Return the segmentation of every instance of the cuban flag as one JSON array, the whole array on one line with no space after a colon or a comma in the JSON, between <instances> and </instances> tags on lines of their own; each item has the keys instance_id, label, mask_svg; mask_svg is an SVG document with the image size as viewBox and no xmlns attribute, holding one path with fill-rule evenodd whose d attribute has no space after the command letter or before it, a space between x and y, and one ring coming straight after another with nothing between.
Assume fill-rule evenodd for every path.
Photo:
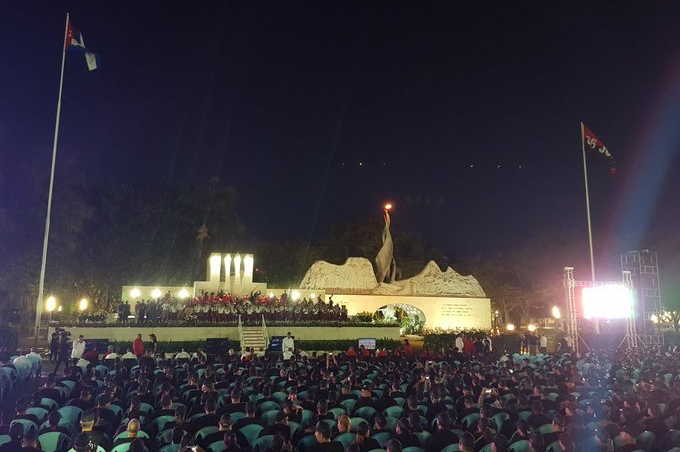
<instances>
[{"instance_id":1,"label":"cuban flag","mask_svg":"<svg viewBox=\"0 0 680 452\"><path fill-rule=\"evenodd\" d=\"M67 49L71 49L83 52L88 69L90 71L97 69L99 65L98 56L94 53L88 50L85 45L82 33L72 27L69 22L65 45Z\"/></svg>"}]
</instances>

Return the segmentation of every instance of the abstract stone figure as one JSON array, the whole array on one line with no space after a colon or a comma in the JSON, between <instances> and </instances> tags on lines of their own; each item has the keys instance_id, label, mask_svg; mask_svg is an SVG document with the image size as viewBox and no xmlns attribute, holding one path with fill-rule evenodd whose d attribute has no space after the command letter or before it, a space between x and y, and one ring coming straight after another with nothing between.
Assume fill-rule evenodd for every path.
<instances>
[{"instance_id":1,"label":"abstract stone figure","mask_svg":"<svg viewBox=\"0 0 680 452\"><path fill-rule=\"evenodd\" d=\"M390 222L391 222L389 213L386 209L384 212L385 225L382 236L382 242L383 244L375 259L376 265L376 275L378 283L394 281L396 274L396 264L393 253L394 249L394 244L391 236L390 227Z\"/></svg>"}]
</instances>

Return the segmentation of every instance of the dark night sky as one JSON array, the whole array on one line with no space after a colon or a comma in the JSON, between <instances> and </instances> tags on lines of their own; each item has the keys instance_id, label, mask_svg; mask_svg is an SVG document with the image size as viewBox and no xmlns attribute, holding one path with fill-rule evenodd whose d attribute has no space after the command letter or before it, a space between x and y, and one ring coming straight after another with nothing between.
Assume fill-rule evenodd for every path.
<instances>
[{"instance_id":1,"label":"dark night sky","mask_svg":"<svg viewBox=\"0 0 680 452\"><path fill-rule=\"evenodd\" d=\"M0 74L0 208L20 218L25 204L47 187L64 13L68 8L87 45L101 55L102 69L88 74L81 59L73 55L67 60L58 180L84 180L93 185L139 180L199 184L216 174L240 189L239 212L253 237L319 239L333 222L377 213L383 199L396 202L395 226L418 232L453 258L512 251L515 246L547 233L575 243L573 258L582 266L586 255L585 222L578 123L581 119L605 141L618 162L618 175L611 177L604 162L594 161L591 170L595 233L602 266L611 265L614 253L628 246L669 247L677 243L678 144L680 35L678 2L609 2L555 5L523 2L480 3L478 8L458 2L415 2L413 7L368 7L344 2L180 2L66 3L56 2L15 2L0 18L3 62ZM556 271L569 262L555 261ZM42 224L26 224L39 231Z\"/></svg>"}]
</instances>

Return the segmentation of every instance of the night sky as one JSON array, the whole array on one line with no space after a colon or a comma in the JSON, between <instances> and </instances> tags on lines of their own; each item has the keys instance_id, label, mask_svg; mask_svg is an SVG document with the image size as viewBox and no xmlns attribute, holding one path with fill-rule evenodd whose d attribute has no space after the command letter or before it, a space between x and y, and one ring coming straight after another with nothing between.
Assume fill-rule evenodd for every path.
<instances>
[{"instance_id":1,"label":"night sky","mask_svg":"<svg viewBox=\"0 0 680 452\"><path fill-rule=\"evenodd\" d=\"M0 208L5 214L22 218L25 206L47 191L65 11L70 11L74 26L83 32L86 45L101 55L101 69L88 73L81 57L71 54L67 60L57 184L77 180L92 186L126 181L203 184L216 175L239 190L239 212L250 235L269 240L282 238L320 239L333 223L380 213L380 204L389 199L395 203L394 227L421 234L427 243L445 251L453 261L508 252L539 237L571 244L569 256L555 255L555 273L568 263L579 267L585 279L586 235L579 129L581 119L605 142L616 159L617 173L611 176L607 162L592 154L590 170L596 250L601 268L615 268L617 252L634 247L657 247L667 268L677 265L680 174L676 155L680 142L680 35L678 3L608 2L554 5L525 2L480 3L477 9L468 2L415 2L413 7L373 7L345 2L197 2L73 3L52 2L14 2L0 17L0 42L4 42L0 77ZM40 232L43 224L24 224Z\"/></svg>"}]
</instances>

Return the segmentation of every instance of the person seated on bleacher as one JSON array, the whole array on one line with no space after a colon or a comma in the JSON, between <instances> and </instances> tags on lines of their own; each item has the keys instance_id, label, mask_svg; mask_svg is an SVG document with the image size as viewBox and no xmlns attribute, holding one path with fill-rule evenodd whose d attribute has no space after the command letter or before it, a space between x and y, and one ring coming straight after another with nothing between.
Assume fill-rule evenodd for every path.
<instances>
[{"instance_id":1,"label":"person seated on bleacher","mask_svg":"<svg viewBox=\"0 0 680 452\"><path fill-rule=\"evenodd\" d=\"M302 422L302 417L303 407L299 406L288 400L286 400L281 403L281 407L283 412L286 416L289 422L293 422L300 423Z\"/></svg>"},{"instance_id":2,"label":"person seated on bleacher","mask_svg":"<svg viewBox=\"0 0 680 452\"><path fill-rule=\"evenodd\" d=\"M208 398L205 403L204 408L204 414L195 418L191 421L189 425L189 429L190 433L195 434L199 430L204 427L211 426L216 426L220 418L216 413L216 402L214 398Z\"/></svg>"},{"instance_id":3,"label":"person seated on bleacher","mask_svg":"<svg viewBox=\"0 0 680 452\"><path fill-rule=\"evenodd\" d=\"M434 423L435 429L428 441L427 448L427 452L439 452L447 446L451 444L455 444L459 442L458 435L451 431L452 428L451 419L447 412L445 411L438 414Z\"/></svg>"},{"instance_id":4,"label":"person seated on bleacher","mask_svg":"<svg viewBox=\"0 0 680 452\"><path fill-rule=\"evenodd\" d=\"M50 398L58 403L62 402L62 393L55 388L56 382L56 378L55 374L49 374L47 378L40 389L38 390L37 395L41 398Z\"/></svg>"},{"instance_id":5,"label":"person seated on bleacher","mask_svg":"<svg viewBox=\"0 0 680 452\"><path fill-rule=\"evenodd\" d=\"M107 352L104 357L105 360L114 360L119 358L120 356L119 354L115 352L113 346L109 345L107 348Z\"/></svg>"},{"instance_id":6,"label":"person seated on bleacher","mask_svg":"<svg viewBox=\"0 0 680 452\"><path fill-rule=\"evenodd\" d=\"M94 430L96 418L94 410L91 410L83 413L80 422L82 434L88 441L101 447L105 450L110 450L112 445L111 440L108 434L102 431Z\"/></svg>"},{"instance_id":7,"label":"person seated on bleacher","mask_svg":"<svg viewBox=\"0 0 680 452\"><path fill-rule=\"evenodd\" d=\"M219 441L223 441L225 434L232 431L232 422L230 417L226 413L220 417L218 424L218 431L207 435L203 437L199 444L204 450L207 450L209 445L215 442Z\"/></svg>"},{"instance_id":8,"label":"person seated on bleacher","mask_svg":"<svg viewBox=\"0 0 680 452\"><path fill-rule=\"evenodd\" d=\"M474 438L472 434L468 432L465 432L460 436L458 446L460 452L474 452Z\"/></svg>"},{"instance_id":9,"label":"person seated on bleacher","mask_svg":"<svg viewBox=\"0 0 680 452\"><path fill-rule=\"evenodd\" d=\"M122 436L126 437L120 437L113 442L113 448L121 444L127 443L131 443L136 440L141 441L145 446L148 440L150 443L150 439L141 438L139 434L141 430L141 424L139 419L134 418L129 421L125 430L126 434Z\"/></svg>"},{"instance_id":10,"label":"person seated on bleacher","mask_svg":"<svg viewBox=\"0 0 680 452\"><path fill-rule=\"evenodd\" d=\"M387 421L385 417L384 416L380 414L376 414L374 418L373 436L374 435L378 433L387 432L391 433L388 427Z\"/></svg>"},{"instance_id":11,"label":"person seated on bleacher","mask_svg":"<svg viewBox=\"0 0 680 452\"><path fill-rule=\"evenodd\" d=\"M57 410L53 410L48 414L47 421L39 430L39 435L42 435L44 433L55 432L59 432L67 435L71 435L71 431L65 426L59 425L61 418L61 414Z\"/></svg>"},{"instance_id":12,"label":"person seated on bleacher","mask_svg":"<svg viewBox=\"0 0 680 452\"><path fill-rule=\"evenodd\" d=\"M25 399L21 399L16 402L16 413L13 419L22 419L29 420L37 424L39 424L38 418L32 414L27 414L26 411L30 406L30 402Z\"/></svg>"},{"instance_id":13,"label":"person seated on bleacher","mask_svg":"<svg viewBox=\"0 0 680 452\"><path fill-rule=\"evenodd\" d=\"M233 426L233 431L238 431L242 428L248 425L255 424L259 425L263 425L261 420L256 417L256 412L257 410L255 402L249 402L244 406L246 406L245 411L246 416L236 421Z\"/></svg>"},{"instance_id":14,"label":"person seated on bleacher","mask_svg":"<svg viewBox=\"0 0 680 452\"><path fill-rule=\"evenodd\" d=\"M400 418L397 422L394 438L398 440L401 443L402 447L419 447L420 443L418 438L412 431L409 425L407 420L404 418Z\"/></svg>"},{"instance_id":15,"label":"person seated on bleacher","mask_svg":"<svg viewBox=\"0 0 680 452\"><path fill-rule=\"evenodd\" d=\"M285 415L282 411L277 411L275 418L275 423L269 426L267 426L260 432L260 436L273 435L281 435L286 441L290 441L290 427L288 426L287 419Z\"/></svg>"},{"instance_id":16,"label":"person seated on bleacher","mask_svg":"<svg viewBox=\"0 0 680 452\"><path fill-rule=\"evenodd\" d=\"M380 449L381 447L377 440L370 437L370 427L367 422L360 422L357 428L355 443L359 446L361 452L366 452L370 451L374 449Z\"/></svg>"},{"instance_id":17,"label":"person seated on bleacher","mask_svg":"<svg viewBox=\"0 0 680 452\"><path fill-rule=\"evenodd\" d=\"M90 410L90 409L94 408L94 404L92 395L92 391L88 388L82 388L80 392L80 397L72 399L68 402L68 405L75 406L82 409L84 411Z\"/></svg>"},{"instance_id":18,"label":"person seated on bleacher","mask_svg":"<svg viewBox=\"0 0 680 452\"><path fill-rule=\"evenodd\" d=\"M371 388L367 385L363 385L361 389L361 393L359 397L355 406L355 410L362 407L368 406L376 409L376 401L372 397L372 393Z\"/></svg>"},{"instance_id":19,"label":"person seated on bleacher","mask_svg":"<svg viewBox=\"0 0 680 452\"><path fill-rule=\"evenodd\" d=\"M219 411L219 415L226 413L230 414L234 412L245 412L245 403L241 402L241 393L240 389L234 389L231 393L230 398L230 402L224 405Z\"/></svg>"},{"instance_id":20,"label":"person seated on bleacher","mask_svg":"<svg viewBox=\"0 0 680 452\"><path fill-rule=\"evenodd\" d=\"M128 349L126 353L120 357L124 361L128 360L132 361L132 360L136 361L137 360L137 356L133 353L131 349Z\"/></svg>"},{"instance_id":21,"label":"person seated on bleacher","mask_svg":"<svg viewBox=\"0 0 680 452\"><path fill-rule=\"evenodd\" d=\"M344 452L344 446L339 442L335 441L331 441L331 427L325 422L317 422L314 435L317 443L313 450L315 452Z\"/></svg>"},{"instance_id":22,"label":"person seated on bleacher","mask_svg":"<svg viewBox=\"0 0 680 452\"><path fill-rule=\"evenodd\" d=\"M22 446L20 450L22 452L42 452L38 439L37 432L33 429L29 429L25 431L22 440Z\"/></svg>"},{"instance_id":23,"label":"person seated on bleacher","mask_svg":"<svg viewBox=\"0 0 680 452\"><path fill-rule=\"evenodd\" d=\"M388 440L385 446L385 451L388 452L402 452L403 447L401 443L398 439L394 438Z\"/></svg>"},{"instance_id":24,"label":"person seated on bleacher","mask_svg":"<svg viewBox=\"0 0 680 452\"><path fill-rule=\"evenodd\" d=\"M21 445L24 432L23 425L19 423L14 423L10 428L8 434L10 441L0 446L0 452L15 452L21 449Z\"/></svg>"},{"instance_id":25,"label":"person seated on bleacher","mask_svg":"<svg viewBox=\"0 0 680 452\"><path fill-rule=\"evenodd\" d=\"M95 418L95 425L94 430L103 431L110 436L112 436L116 429L120 421L119 417L115 413L110 407L110 399L108 394L100 394L97 398L94 410Z\"/></svg>"},{"instance_id":26,"label":"person seated on bleacher","mask_svg":"<svg viewBox=\"0 0 680 452\"><path fill-rule=\"evenodd\" d=\"M151 421L161 416L174 416L175 412L173 408L173 404L172 397L168 393L164 393L161 397L160 401L161 407L153 412L151 417Z\"/></svg>"}]
</instances>

